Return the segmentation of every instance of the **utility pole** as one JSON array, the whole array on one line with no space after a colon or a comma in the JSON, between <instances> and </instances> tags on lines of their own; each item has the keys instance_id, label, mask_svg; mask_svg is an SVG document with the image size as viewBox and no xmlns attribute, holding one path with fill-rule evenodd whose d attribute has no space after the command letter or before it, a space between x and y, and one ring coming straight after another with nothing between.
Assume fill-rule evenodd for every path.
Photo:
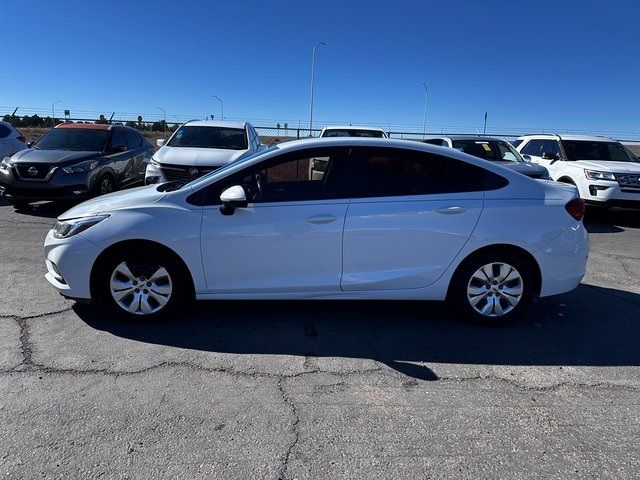
<instances>
[{"instance_id":1,"label":"utility pole","mask_svg":"<svg viewBox=\"0 0 640 480\"><path fill-rule=\"evenodd\" d=\"M223 102L218 96L214 95L211 96L216 99L220 102L221 106L221 120L225 121L224 120L224 106Z\"/></svg>"},{"instance_id":2,"label":"utility pole","mask_svg":"<svg viewBox=\"0 0 640 480\"><path fill-rule=\"evenodd\" d=\"M428 97L428 93L429 95L428 88L425 81L422 84L424 88L425 92L424 114L423 117L423 139L426 135L426 127L427 117Z\"/></svg>"}]
</instances>

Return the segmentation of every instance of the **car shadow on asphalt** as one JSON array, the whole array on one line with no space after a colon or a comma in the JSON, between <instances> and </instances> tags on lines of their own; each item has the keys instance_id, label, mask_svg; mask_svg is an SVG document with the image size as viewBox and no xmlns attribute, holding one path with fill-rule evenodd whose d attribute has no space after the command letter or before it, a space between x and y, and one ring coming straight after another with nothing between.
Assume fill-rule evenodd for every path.
<instances>
[{"instance_id":1,"label":"car shadow on asphalt","mask_svg":"<svg viewBox=\"0 0 640 480\"><path fill-rule=\"evenodd\" d=\"M625 228L640 228L640 211L634 210L613 209L608 211L599 209L588 209L584 221L585 227L589 233L619 233L625 231Z\"/></svg>"},{"instance_id":2,"label":"car shadow on asphalt","mask_svg":"<svg viewBox=\"0 0 640 480\"><path fill-rule=\"evenodd\" d=\"M24 207L16 208L15 212L19 214L37 217L48 218L56 218L77 203L69 202L37 202ZM4 197L0 197L0 207L12 208Z\"/></svg>"},{"instance_id":3,"label":"car shadow on asphalt","mask_svg":"<svg viewBox=\"0 0 640 480\"><path fill-rule=\"evenodd\" d=\"M426 302L336 301L232 301L200 302L189 312L159 324L125 324L89 306L77 305L74 311L90 326L124 338L150 343L203 351L252 355L272 354L302 356L373 359L413 378L424 380L438 380L436 375L425 363L534 366L640 366L640 316L640 294L583 284L570 294L538 300L517 322L500 327L488 327L470 323L452 314L443 304Z\"/></svg>"}]
</instances>

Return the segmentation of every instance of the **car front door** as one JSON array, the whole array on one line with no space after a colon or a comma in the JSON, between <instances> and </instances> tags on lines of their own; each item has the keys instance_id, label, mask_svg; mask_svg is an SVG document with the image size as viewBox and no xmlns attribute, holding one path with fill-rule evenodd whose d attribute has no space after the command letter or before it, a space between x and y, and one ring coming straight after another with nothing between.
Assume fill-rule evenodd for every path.
<instances>
[{"instance_id":1,"label":"car front door","mask_svg":"<svg viewBox=\"0 0 640 480\"><path fill-rule=\"evenodd\" d=\"M119 186L130 182L133 174L133 161L129 152L124 132L120 129L114 129L111 133L108 150L108 156L112 168L116 176L116 182Z\"/></svg>"},{"instance_id":2,"label":"car front door","mask_svg":"<svg viewBox=\"0 0 640 480\"><path fill-rule=\"evenodd\" d=\"M209 187L205 203L201 233L201 251L209 293L241 294L325 292L334 293L339 291L342 268L342 235L345 216L349 202L349 180L352 176L348 160L348 149L323 147L282 154L230 176ZM231 215L221 213L219 197L222 191L233 185L243 186L248 202L247 208L236 208ZM327 159L328 164L323 176L311 178L309 163L318 156Z\"/></svg>"},{"instance_id":3,"label":"car front door","mask_svg":"<svg viewBox=\"0 0 640 480\"><path fill-rule=\"evenodd\" d=\"M146 151L144 147L143 148L144 143L141 136L137 132L130 130L126 130L125 133L130 155L132 162L132 181L139 181L143 180L146 169L145 157Z\"/></svg>"},{"instance_id":4,"label":"car front door","mask_svg":"<svg viewBox=\"0 0 640 480\"><path fill-rule=\"evenodd\" d=\"M344 291L365 291L420 288L434 283L444 272L465 244L472 233L483 207L485 171L478 167L441 155L388 148L361 148L352 150L352 159L357 160L358 170L354 194L348 209L345 225L343 249L344 264L341 286Z\"/></svg>"}]
</instances>

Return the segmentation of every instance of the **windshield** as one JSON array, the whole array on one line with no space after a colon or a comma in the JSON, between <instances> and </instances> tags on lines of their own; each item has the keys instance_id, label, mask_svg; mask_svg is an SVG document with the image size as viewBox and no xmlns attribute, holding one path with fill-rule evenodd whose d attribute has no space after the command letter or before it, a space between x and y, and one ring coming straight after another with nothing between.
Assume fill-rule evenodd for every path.
<instances>
[{"instance_id":1,"label":"windshield","mask_svg":"<svg viewBox=\"0 0 640 480\"><path fill-rule=\"evenodd\" d=\"M272 146L271 147L243 156L236 160L226 165L203 176L193 180L187 183L187 181L182 181L168 182L172 184L167 191L172 191L180 189L186 186L193 187L197 187L201 184L199 183L207 180L213 176L216 176L229 170L233 169L238 165L251 160L257 157L277 150L280 147ZM158 188L158 191L165 184L161 184Z\"/></svg>"},{"instance_id":2,"label":"windshield","mask_svg":"<svg viewBox=\"0 0 640 480\"><path fill-rule=\"evenodd\" d=\"M67 128L65 129L57 128L49 131L39 140L35 144L33 148L44 150L60 150L83 151L103 151L108 135L108 130L75 129Z\"/></svg>"},{"instance_id":3,"label":"windshield","mask_svg":"<svg viewBox=\"0 0 640 480\"><path fill-rule=\"evenodd\" d=\"M177 147L212 148L219 149L244 150L248 148L246 132L243 128L236 128L205 126L181 126L168 142L168 146Z\"/></svg>"},{"instance_id":4,"label":"windshield","mask_svg":"<svg viewBox=\"0 0 640 480\"><path fill-rule=\"evenodd\" d=\"M506 141L494 140L453 140L453 147L465 153L491 161L501 161L520 162L524 161L518 152Z\"/></svg>"},{"instance_id":5,"label":"windshield","mask_svg":"<svg viewBox=\"0 0 640 480\"><path fill-rule=\"evenodd\" d=\"M331 129L324 131L323 138L336 137L356 137L379 138L384 138L384 132L377 130L351 129Z\"/></svg>"},{"instance_id":6,"label":"windshield","mask_svg":"<svg viewBox=\"0 0 640 480\"><path fill-rule=\"evenodd\" d=\"M633 155L621 144L617 142L594 141L578 140L562 140L563 147L566 155L569 160L587 160L608 161L631 162L638 162L638 158Z\"/></svg>"}]
</instances>

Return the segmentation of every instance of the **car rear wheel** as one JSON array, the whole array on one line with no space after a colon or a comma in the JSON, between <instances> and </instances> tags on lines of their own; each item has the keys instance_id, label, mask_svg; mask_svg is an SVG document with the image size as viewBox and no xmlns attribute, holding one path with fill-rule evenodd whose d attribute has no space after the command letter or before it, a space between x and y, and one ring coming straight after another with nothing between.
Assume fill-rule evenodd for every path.
<instances>
[{"instance_id":1,"label":"car rear wheel","mask_svg":"<svg viewBox=\"0 0 640 480\"><path fill-rule=\"evenodd\" d=\"M507 322L520 313L531 301L534 291L534 278L531 267L521 257L511 254L501 254L496 252L479 255L464 263L455 275L452 285L451 296L457 308L464 316L482 324L493 325Z\"/></svg>"},{"instance_id":2,"label":"car rear wheel","mask_svg":"<svg viewBox=\"0 0 640 480\"><path fill-rule=\"evenodd\" d=\"M131 251L121 250L111 253L97 269L95 281L96 293L101 303L123 319L131 321L152 321L162 319L174 311L176 307L187 299L183 269L178 262L160 250L149 249L144 251L137 249Z\"/></svg>"}]
</instances>

